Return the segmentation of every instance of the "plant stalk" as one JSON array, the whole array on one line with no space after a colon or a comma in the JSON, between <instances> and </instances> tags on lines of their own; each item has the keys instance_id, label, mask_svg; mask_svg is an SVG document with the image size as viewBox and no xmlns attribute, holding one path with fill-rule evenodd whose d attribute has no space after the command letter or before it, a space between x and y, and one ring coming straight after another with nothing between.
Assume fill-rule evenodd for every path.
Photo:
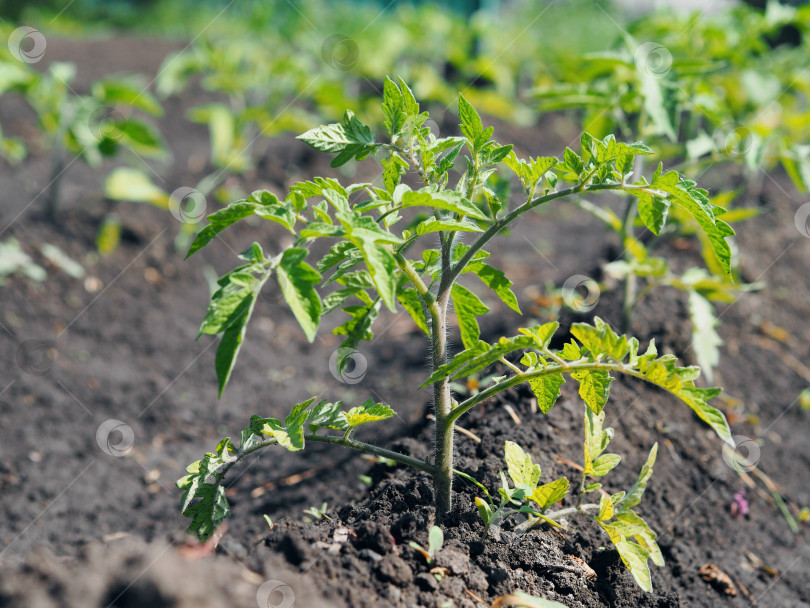
<instances>
[{"instance_id":1,"label":"plant stalk","mask_svg":"<svg viewBox=\"0 0 810 608\"><path fill-rule=\"evenodd\" d=\"M632 320L637 300L637 276L630 271L625 278L623 289L622 318L622 333L630 333L632 328ZM628 247L628 240L634 238L633 227L637 205L636 197L628 195L620 234L623 251L623 257L628 263L632 262L632 256ZM639 157L634 174L635 179L640 179L643 174L645 162L643 157Z\"/></svg>"},{"instance_id":2,"label":"plant stalk","mask_svg":"<svg viewBox=\"0 0 810 608\"><path fill-rule=\"evenodd\" d=\"M435 442L434 467L433 476L436 507L439 517L450 512L452 505L452 482L454 421L451 417L452 399L448 377L434 383ZM434 371L447 362L447 309L450 291L448 287L446 290L441 289L437 301L431 305L432 324L431 331ZM449 254L446 261L449 266Z\"/></svg>"}]
</instances>

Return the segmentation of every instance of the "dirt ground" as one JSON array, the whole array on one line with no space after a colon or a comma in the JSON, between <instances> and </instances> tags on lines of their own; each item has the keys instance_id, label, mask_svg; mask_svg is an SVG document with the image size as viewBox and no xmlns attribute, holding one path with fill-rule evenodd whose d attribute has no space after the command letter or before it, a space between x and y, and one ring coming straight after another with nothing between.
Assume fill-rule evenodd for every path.
<instances>
[{"instance_id":1,"label":"dirt ground","mask_svg":"<svg viewBox=\"0 0 810 608\"><path fill-rule=\"evenodd\" d=\"M510 519L483 541L470 485L457 481L458 498L437 563L451 572L439 582L408 542L423 542L435 518L426 476L318 445L298 454L267 450L233 471L228 488L233 514L216 554L205 556L185 543L174 480L224 435L236 436L252 414L282 416L294 403L315 395L352 402L372 396L391 404L399 416L364 435L412 454L423 454L429 435L429 392L413 392L427 375L425 343L406 315L383 315L374 342L359 347L369 366L361 382L347 386L329 372L329 359L340 340L326 332L310 346L272 285L260 303L225 398L217 402L213 339L194 340L210 294L206 277L233 267L236 252L257 240L272 250L284 235L261 224L238 226L187 262L172 244L180 225L171 214L140 205L104 203L102 175L76 162L65 176L64 202L57 225L43 218L39 193L47 185L48 154L32 144L34 154L19 167L0 166L0 241L13 236L44 266L39 245L52 242L88 268L86 279L74 280L50 265L46 284L11 277L0 293L0 606L255 606L257 596L269 606L443 606L480 606L518 588L574 607L620 606L810 606L810 557L805 528L795 536L760 482L754 490L724 462L719 441L681 403L644 385L619 379L614 383L606 421L617 430L611 449L625 458L607 483L614 491L630 485L654 441L661 443L654 475L640 511L658 533L667 566L653 571L654 594L640 592L599 530L575 519L564 536L542 529L518 536ZM742 205L759 208L761 216L737 226L742 278L767 285L719 308L724 349L716 380L731 397L723 405L736 435L751 439L757 464L794 506L810 506L808 416L797 403L810 359L810 240L795 225L796 210L808 200L778 171L766 177L758 195L743 195ZM525 318L485 298L499 313L483 324L483 339L493 339L544 318L536 300L549 280L558 286L575 273L598 277L600 263L615 258L617 245L598 223L569 204L528 216L493 251L492 261L514 280ZM529 392L513 392L461 420L481 441L458 435L458 467L495 488L505 440L518 441L542 465L544 479L578 474L560 459L581 460L582 406L569 382L548 417L533 411ZM89 42L49 40L47 60L71 60L80 65L77 91L102 74L127 70L154 76L164 55L178 44L117 37ZM201 174L192 170L207 151L208 132L184 119L186 109L205 96L194 90L168 102L161 124L175 159L171 166L155 167L166 190L196 184ZM288 136L262 143L258 168L239 180L244 191L265 187L279 193L302 177L329 173L328 159ZM685 296L675 290L656 291L639 309L633 333L692 364ZM569 121L548 115L532 130L496 123L496 139L517 144L519 154L557 153L576 138ZM125 228L121 246L106 259L95 256L94 237L104 213L116 208ZM17 100L3 98L0 115L5 134L33 138L33 118ZM98 428L111 419L131 429L134 446L124 457L97 440ZM660 245L680 269L701 263L694 243L675 239ZM698 569L710 562L729 576L737 591L734 597L700 579ZM594 313L615 324L619 318L618 294L605 290ZM704 176L714 188L742 185L735 170ZM750 514L735 519L730 509L734 494L745 489ZM305 523L303 510L325 502L331 519ZM586 561L598 576L590 581L571 565L570 554ZM359 165L351 181L369 176L374 167ZM522 422L516 426L502 406L510 403ZM439 122L442 130L454 128L451 117ZM270 532L263 514L279 524ZM576 318L563 314L563 330Z\"/></svg>"}]
</instances>

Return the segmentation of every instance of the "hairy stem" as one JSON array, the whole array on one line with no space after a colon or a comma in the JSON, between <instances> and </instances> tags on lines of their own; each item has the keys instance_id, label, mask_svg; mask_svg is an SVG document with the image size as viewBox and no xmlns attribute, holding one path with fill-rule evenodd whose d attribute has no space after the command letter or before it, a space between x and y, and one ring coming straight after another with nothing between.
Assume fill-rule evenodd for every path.
<instances>
[{"instance_id":1,"label":"hairy stem","mask_svg":"<svg viewBox=\"0 0 810 608\"><path fill-rule=\"evenodd\" d=\"M434 473L434 466L428 462L390 450L343 436L313 434L304 434L305 441L309 441L342 446L376 456L389 459L401 464L432 474ZM278 443L276 439L269 439L239 453L233 464L250 454L264 448Z\"/></svg>"},{"instance_id":2,"label":"hairy stem","mask_svg":"<svg viewBox=\"0 0 810 608\"><path fill-rule=\"evenodd\" d=\"M622 326L623 333L630 333L632 326L632 319L637 301L637 276L629 271L624 282L623 293ZM628 240L634 238L633 225L636 213L637 201L636 196L628 195L620 235L624 258L628 263L632 263L632 255L628 246ZM643 174L644 168L644 158L640 157L637 162L635 174L636 178L640 178Z\"/></svg>"},{"instance_id":3,"label":"hairy stem","mask_svg":"<svg viewBox=\"0 0 810 608\"><path fill-rule=\"evenodd\" d=\"M541 196L526 202L496 221L472 243L470 247L458 262L451 268L450 273L446 278L447 282L451 285L478 251L482 249L494 236L523 214L532 209L553 200L581 193L614 190L650 189L648 186L632 186L624 184L600 184L588 185L585 181L578 185Z\"/></svg>"},{"instance_id":4,"label":"hairy stem","mask_svg":"<svg viewBox=\"0 0 810 608\"><path fill-rule=\"evenodd\" d=\"M589 511L599 511L600 505L592 503L587 503L585 504L578 504L577 506L569 507L545 514L545 516L551 519L556 520L556 519L579 513L585 513Z\"/></svg>"},{"instance_id":5,"label":"hairy stem","mask_svg":"<svg viewBox=\"0 0 810 608\"><path fill-rule=\"evenodd\" d=\"M621 328L623 333L630 332L632 324L632 317L635 309L637 286L637 278L634 273L628 272L625 278L623 287L622 318ZM626 204L621 233L621 245L623 248L623 257L630 264L632 256L627 245L629 239L634 238L633 233L633 221L635 216L636 202L635 197L629 196Z\"/></svg>"},{"instance_id":6,"label":"hairy stem","mask_svg":"<svg viewBox=\"0 0 810 608\"><path fill-rule=\"evenodd\" d=\"M524 373L519 376L511 376L470 397L455 407L450 415L450 419L454 422L469 410L498 393L514 386L533 379L554 374L590 370L618 371L644 380L648 380L642 373L619 363L611 363L599 361L594 362L581 360L568 363L564 365L549 365L542 369Z\"/></svg>"},{"instance_id":7,"label":"hairy stem","mask_svg":"<svg viewBox=\"0 0 810 608\"><path fill-rule=\"evenodd\" d=\"M440 515L449 512L452 506L452 480L454 420L451 416L453 402L448 377L434 383L434 408L435 420L434 488L437 511ZM432 351L432 371L436 370L448 361L447 329L447 313L451 284L446 283L445 278L449 270L449 248L442 247L442 278L437 299L430 307L432 320L431 329Z\"/></svg>"}]
</instances>

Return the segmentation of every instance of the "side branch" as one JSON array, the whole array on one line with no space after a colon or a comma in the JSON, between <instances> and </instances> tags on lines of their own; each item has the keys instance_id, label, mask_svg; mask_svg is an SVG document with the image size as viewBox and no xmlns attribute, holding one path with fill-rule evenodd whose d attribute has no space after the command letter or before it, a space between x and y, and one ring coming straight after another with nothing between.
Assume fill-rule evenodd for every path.
<instances>
[{"instance_id":1,"label":"side branch","mask_svg":"<svg viewBox=\"0 0 810 608\"><path fill-rule=\"evenodd\" d=\"M471 409L480 403L507 389L522 383L538 378L555 374L597 370L621 372L642 379L647 379L642 373L617 363L582 361L576 361L564 364L549 365L541 369L509 377L470 397L455 407L450 414L450 420L455 421Z\"/></svg>"}]
</instances>

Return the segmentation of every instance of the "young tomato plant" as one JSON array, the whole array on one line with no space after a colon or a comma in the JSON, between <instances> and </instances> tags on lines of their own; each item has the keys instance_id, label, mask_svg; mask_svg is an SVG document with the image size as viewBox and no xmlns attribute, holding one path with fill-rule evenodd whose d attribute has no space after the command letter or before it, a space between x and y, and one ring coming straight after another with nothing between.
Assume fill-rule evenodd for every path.
<instances>
[{"instance_id":1,"label":"young tomato plant","mask_svg":"<svg viewBox=\"0 0 810 608\"><path fill-rule=\"evenodd\" d=\"M574 505L554 511L547 511L551 506L563 500L569 493L570 483L565 477L540 485L541 469L520 446L512 442L506 442L504 451L508 475L515 487L510 487L505 474L501 472L500 504L496 506L486 488L472 480L485 493L486 501L476 497L475 501L486 532L498 518L517 513L528 514L528 519L515 530L522 531L544 522L564 530L562 518L574 515L584 515L596 522L606 533L639 586L646 591L652 590L648 559L659 567L664 565L662 554L656 542L657 536L644 519L633 510L640 502L652 473L657 453L657 443L653 446L637 479L629 490L610 494L603 491L601 483L588 479L604 477L622 461L620 455L604 452L613 436L613 428L604 428L605 413L585 406L583 467ZM602 495L598 503L583 503L584 495L602 490Z\"/></svg>"},{"instance_id":2,"label":"young tomato plant","mask_svg":"<svg viewBox=\"0 0 810 608\"><path fill-rule=\"evenodd\" d=\"M53 63L46 73L38 74L25 84L23 91L26 100L38 114L40 127L49 138L53 151L49 188L45 204L47 213L53 217L58 209L61 179L74 158L80 158L92 167L99 166L103 158L113 156L123 148L141 156L163 159L167 153L160 134L152 125L136 115L136 110L152 116L161 116L162 108L157 101L134 80L121 78L99 80L92 85L90 95L79 95L73 92L69 85L75 74L75 67L68 63Z\"/></svg>"},{"instance_id":3,"label":"young tomato plant","mask_svg":"<svg viewBox=\"0 0 810 608\"><path fill-rule=\"evenodd\" d=\"M424 124L428 118L405 83L386 79L382 105L388 137L380 142L354 114L347 111L341 122L309 130L299 138L321 151L334 154L333 167L382 153L382 188L366 183L344 186L334 179L317 177L294 185L283 201L268 191L255 192L208 217L210 223L194 239L189 256L202 249L230 225L251 215L281 224L297 238L289 248L267 254L257 242L239 256L243 263L219 279L219 289L213 296L199 334L222 335L215 358L220 395L228 382L261 287L274 275L288 305L311 342L323 316L340 308L350 317L333 331L350 347L370 338L381 306L394 310L400 304L429 339L431 373L422 386L432 388L435 423L432 459L422 460L357 440L353 435L358 427L394 416L391 406L370 400L352 407L311 398L295 405L285 419L255 416L241 434L238 447L229 437L191 466L177 485L183 490L182 513L191 519L190 531L205 540L230 513L222 481L231 467L249 454L274 444L295 452L311 441L343 446L388 459L429 473L433 478L435 502L440 517L452 508L453 442L455 424L465 413L498 393L522 383L530 384L542 413L549 413L567 376L579 384L580 394L593 414L599 414L607 402L613 374L626 374L662 387L686 403L728 443L732 440L724 415L708 403L721 389L697 387L698 367L679 367L673 355L658 356L653 345L640 355L638 340L617 333L600 319L571 326L572 340L560 351L550 347L558 322L528 328L490 344L481 340L477 317L488 310L475 293L457 282L462 273L474 275L515 311L520 309L508 278L488 263L485 245L526 212L558 199L607 192L634 194L650 219L660 223L670 205L680 205L699 220L721 260L728 265L730 252L724 238L731 230L718 218L703 189L660 165L649 179L631 180L635 157L651 152L642 143L624 144L609 136L599 140L583 134L581 155L568 148L562 161L555 157L518 159L511 146L498 144L468 101L459 94L460 137L435 138ZM515 205L486 186L488 178L502 166L516 174L527 196ZM460 402L453 398L451 385L502 362L509 370ZM335 241L328 253L313 266L307 262L308 244L320 238ZM453 356L447 344L453 313L465 348ZM466 170L452 187L449 172L464 150ZM400 182L407 171L422 182L416 189ZM406 223L410 208L426 209L428 213ZM428 244L419 257L408 255L416 243ZM507 361L506 355L523 352L517 364Z\"/></svg>"}]
</instances>

